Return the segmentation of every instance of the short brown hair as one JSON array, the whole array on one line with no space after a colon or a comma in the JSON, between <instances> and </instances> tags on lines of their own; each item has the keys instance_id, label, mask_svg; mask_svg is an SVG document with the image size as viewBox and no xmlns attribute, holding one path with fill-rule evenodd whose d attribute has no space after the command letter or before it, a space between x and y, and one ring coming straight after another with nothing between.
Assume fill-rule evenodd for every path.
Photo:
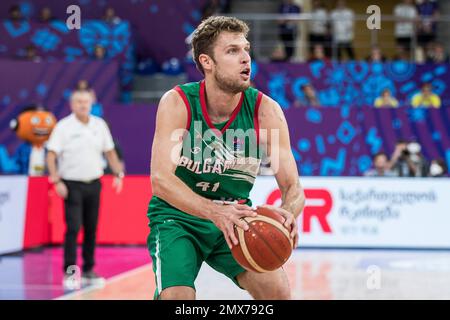
<instances>
[{"instance_id":1,"label":"short brown hair","mask_svg":"<svg viewBox=\"0 0 450 320\"><path fill-rule=\"evenodd\" d=\"M192 40L192 45L194 60L198 69L204 74L204 71L199 60L200 54L206 54L213 58L213 46L217 38L221 32L243 33L246 38L249 31L248 25L243 21L233 17L219 16L211 16L200 23L200 24L194 32Z\"/></svg>"}]
</instances>

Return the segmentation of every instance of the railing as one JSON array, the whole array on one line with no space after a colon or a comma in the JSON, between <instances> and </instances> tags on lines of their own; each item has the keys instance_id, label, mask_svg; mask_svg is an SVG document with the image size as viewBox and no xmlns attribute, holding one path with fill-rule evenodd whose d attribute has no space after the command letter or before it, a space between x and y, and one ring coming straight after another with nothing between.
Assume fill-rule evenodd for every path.
<instances>
[{"instance_id":1,"label":"railing","mask_svg":"<svg viewBox=\"0 0 450 320\"><path fill-rule=\"evenodd\" d=\"M281 43L277 21L284 20L297 21L299 33L293 44L297 50L294 61L303 61L307 60L309 43L308 42L308 23L313 20L311 13L293 14L237 14L235 13L231 15L247 22L251 28L249 41L250 40L252 44L254 58L264 60L270 58L270 50L274 48ZM370 15L354 15L354 33L353 48L358 52L357 59L362 59L361 54L369 55L372 47L377 46L383 51L389 53L391 57L397 48L394 32L395 24L401 20L393 15L380 15L381 28L370 30L367 26L366 22ZM435 19L437 26L437 38L444 43L448 42L443 37L450 26L450 16L441 15L439 18ZM417 19L414 25L416 37L413 37L409 46L411 48L409 56L410 60L415 60L418 47L417 38ZM332 51L331 59L337 59L337 49L336 42L332 40L331 20L328 16L328 20L330 40L328 44Z\"/></svg>"}]
</instances>

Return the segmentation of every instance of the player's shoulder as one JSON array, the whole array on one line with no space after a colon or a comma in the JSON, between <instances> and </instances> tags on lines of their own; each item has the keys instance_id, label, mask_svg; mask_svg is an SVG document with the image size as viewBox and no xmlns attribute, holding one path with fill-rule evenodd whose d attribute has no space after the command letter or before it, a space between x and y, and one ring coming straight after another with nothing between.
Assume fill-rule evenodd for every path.
<instances>
[{"instance_id":1,"label":"player's shoulder","mask_svg":"<svg viewBox=\"0 0 450 320\"><path fill-rule=\"evenodd\" d=\"M178 109L183 104L183 100L182 93L180 93L180 89L179 86L177 86L165 92L160 99L158 106L158 111L170 109Z\"/></svg>"},{"instance_id":2,"label":"player's shoulder","mask_svg":"<svg viewBox=\"0 0 450 320\"><path fill-rule=\"evenodd\" d=\"M262 94L262 96L260 106L260 110L267 110L282 111L282 109L278 102L269 96L265 94Z\"/></svg>"},{"instance_id":3,"label":"player's shoulder","mask_svg":"<svg viewBox=\"0 0 450 320\"><path fill-rule=\"evenodd\" d=\"M161 121L166 124L176 125L180 122L184 122L189 120L188 115L188 110L190 110L189 103L186 96L185 92L179 87L181 86L177 86L169 90L164 93L159 102L157 112L157 121Z\"/></svg>"},{"instance_id":4,"label":"player's shoulder","mask_svg":"<svg viewBox=\"0 0 450 320\"><path fill-rule=\"evenodd\" d=\"M177 85L164 93L160 100L160 105L171 104L169 105L186 103L188 98L188 96L194 95L198 95L199 91L200 83L198 82L190 82L186 83Z\"/></svg>"},{"instance_id":5,"label":"player's shoulder","mask_svg":"<svg viewBox=\"0 0 450 320\"><path fill-rule=\"evenodd\" d=\"M279 104L274 99L267 95L263 94L260 105L258 113L258 119L261 127L278 127L282 123L286 122L283 110Z\"/></svg>"}]
</instances>

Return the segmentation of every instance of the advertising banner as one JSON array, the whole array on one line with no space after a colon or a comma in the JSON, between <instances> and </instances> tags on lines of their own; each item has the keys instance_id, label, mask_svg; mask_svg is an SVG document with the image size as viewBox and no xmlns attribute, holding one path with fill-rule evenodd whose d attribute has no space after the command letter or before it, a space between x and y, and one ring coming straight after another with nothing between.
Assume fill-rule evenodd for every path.
<instances>
[{"instance_id":1,"label":"advertising banner","mask_svg":"<svg viewBox=\"0 0 450 320\"><path fill-rule=\"evenodd\" d=\"M445 178L441 179L379 178L309 178L300 178L305 191L306 201L303 213L298 220L300 233L299 242L299 247L345 247L396 248L450 248L450 180ZM281 194L273 177L258 177L251 195L254 205L266 204L281 205Z\"/></svg>"},{"instance_id":2,"label":"advertising banner","mask_svg":"<svg viewBox=\"0 0 450 320\"><path fill-rule=\"evenodd\" d=\"M0 254L8 253L22 250L24 234L25 215L27 195L28 177L24 176L3 176L0 180Z\"/></svg>"}]
</instances>

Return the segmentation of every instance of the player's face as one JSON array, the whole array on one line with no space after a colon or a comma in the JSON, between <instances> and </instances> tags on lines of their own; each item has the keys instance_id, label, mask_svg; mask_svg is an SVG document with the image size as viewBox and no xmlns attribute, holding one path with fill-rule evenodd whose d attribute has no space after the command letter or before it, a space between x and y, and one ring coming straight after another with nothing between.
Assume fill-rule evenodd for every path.
<instances>
[{"instance_id":1,"label":"player's face","mask_svg":"<svg viewBox=\"0 0 450 320\"><path fill-rule=\"evenodd\" d=\"M87 92L76 92L71 98L71 108L73 112L76 116L84 118L85 117L89 116L89 115L91 111L93 100L93 98L91 94Z\"/></svg>"},{"instance_id":2,"label":"player's face","mask_svg":"<svg viewBox=\"0 0 450 320\"><path fill-rule=\"evenodd\" d=\"M250 44L242 33L238 33L222 32L217 39L214 48L214 62L212 65L212 73L219 87L226 92L237 93L244 91L250 86L251 65L250 48Z\"/></svg>"}]
</instances>

